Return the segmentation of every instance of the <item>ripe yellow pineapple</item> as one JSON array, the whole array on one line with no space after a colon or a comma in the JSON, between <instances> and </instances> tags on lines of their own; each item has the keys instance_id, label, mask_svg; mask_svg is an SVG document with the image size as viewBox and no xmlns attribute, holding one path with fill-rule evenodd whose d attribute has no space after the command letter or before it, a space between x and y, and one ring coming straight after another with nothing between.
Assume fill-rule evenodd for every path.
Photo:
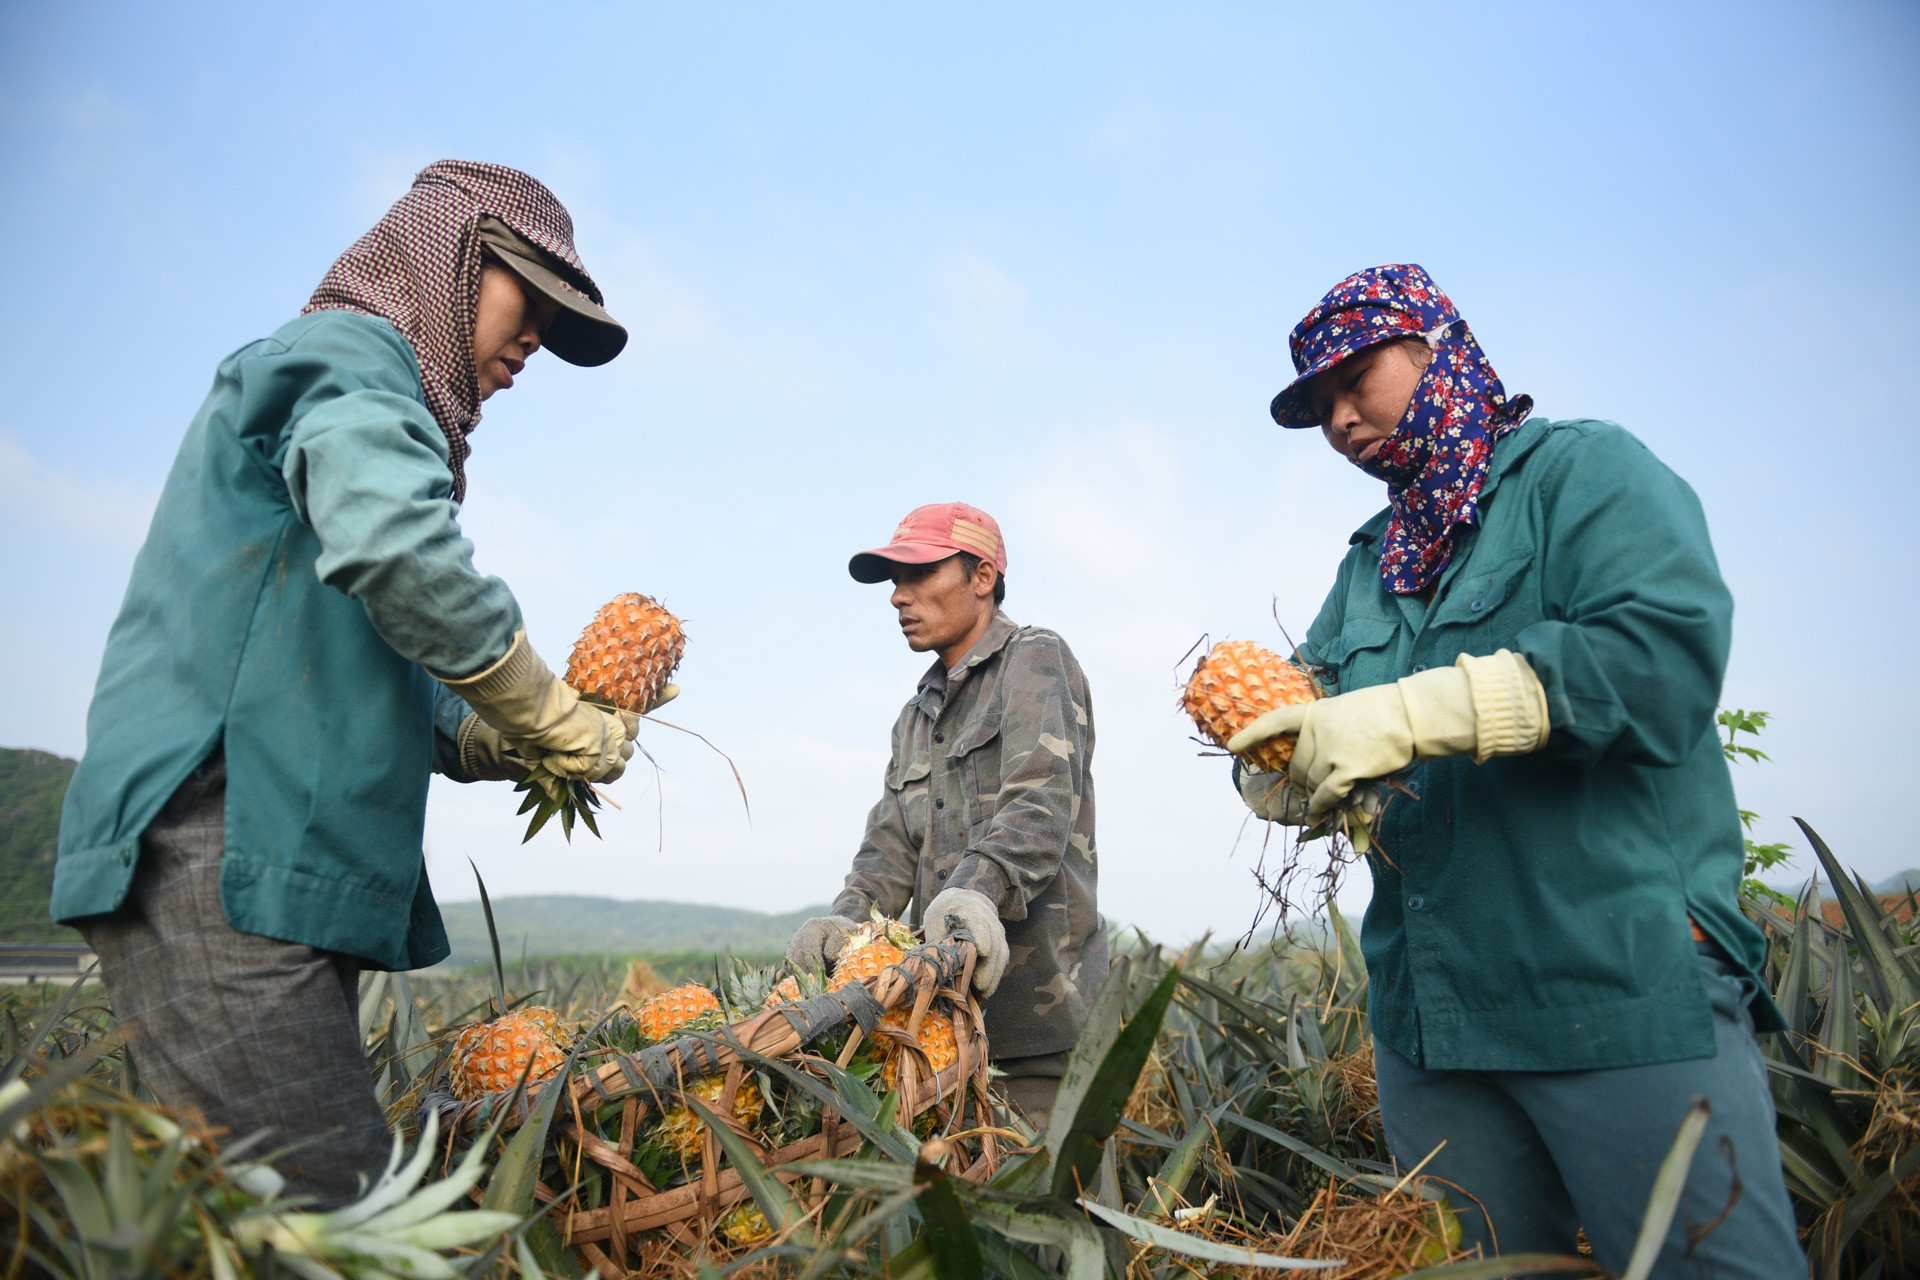
<instances>
[{"instance_id":1,"label":"ripe yellow pineapple","mask_svg":"<svg viewBox=\"0 0 1920 1280\"><path fill-rule=\"evenodd\" d=\"M754 1200L747 1199L720 1217L717 1224L718 1230L728 1243L737 1247L751 1247L771 1239L774 1230Z\"/></svg>"},{"instance_id":2,"label":"ripe yellow pineapple","mask_svg":"<svg viewBox=\"0 0 1920 1280\"><path fill-rule=\"evenodd\" d=\"M667 1110L660 1120L659 1136L684 1163L700 1159L705 1124L688 1106L676 1105ZM751 1127L759 1117L764 1105L760 1092L751 1079L744 1079L736 1095L732 1115L743 1125ZM686 1086L685 1093L696 1097L711 1110L718 1111L725 1086L725 1076L715 1075L698 1079Z\"/></svg>"},{"instance_id":3,"label":"ripe yellow pineapple","mask_svg":"<svg viewBox=\"0 0 1920 1280\"><path fill-rule=\"evenodd\" d=\"M1276 654L1250 641L1226 641L1214 646L1197 665L1182 694L1182 707L1214 743L1222 746L1258 716L1277 707L1310 701L1324 695L1309 675ZM1298 736L1289 734L1268 740L1242 755L1243 760L1264 772L1282 772L1288 767Z\"/></svg>"},{"instance_id":4,"label":"ripe yellow pineapple","mask_svg":"<svg viewBox=\"0 0 1920 1280\"><path fill-rule=\"evenodd\" d=\"M549 1078L565 1064L566 1056L559 1043L567 1037L564 1023L553 1009L527 1006L491 1022L469 1025L458 1035L450 1059L450 1081L455 1097L463 1101L514 1089L531 1060L530 1084Z\"/></svg>"},{"instance_id":5,"label":"ripe yellow pineapple","mask_svg":"<svg viewBox=\"0 0 1920 1280\"><path fill-rule=\"evenodd\" d=\"M851 983L873 977L904 958L906 951L919 945L913 930L902 922L885 918L874 907L870 921L849 934L835 960L828 991L836 991Z\"/></svg>"},{"instance_id":6,"label":"ripe yellow pineapple","mask_svg":"<svg viewBox=\"0 0 1920 1280\"><path fill-rule=\"evenodd\" d=\"M573 648L565 678L567 684L588 699L643 715L655 705L682 657L686 640L680 621L649 596L626 592L599 609Z\"/></svg>"},{"instance_id":7,"label":"ripe yellow pineapple","mask_svg":"<svg viewBox=\"0 0 1920 1280\"><path fill-rule=\"evenodd\" d=\"M763 1008L773 1008L783 1004L799 1002L803 997L799 983L795 977L789 976L778 982L763 1003Z\"/></svg>"},{"instance_id":8,"label":"ripe yellow pineapple","mask_svg":"<svg viewBox=\"0 0 1920 1280\"><path fill-rule=\"evenodd\" d=\"M720 1012L719 1000L711 990L699 984L687 984L661 993L643 1002L635 1011L634 1017L642 1035L651 1041L660 1042L688 1024Z\"/></svg>"},{"instance_id":9,"label":"ripe yellow pineapple","mask_svg":"<svg viewBox=\"0 0 1920 1280\"><path fill-rule=\"evenodd\" d=\"M625 592L599 609L573 647L564 681L586 700L642 716L661 701L686 646L681 622L649 596ZM523 841L528 840L556 814L569 841L576 819L598 836L594 813L601 797L585 780L560 778L537 764L516 789L527 793L519 813L533 813Z\"/></svg>"},{"instance_id":10,"label":"ripe yellow pineapple","mask_svg":"<svg viewBox=\"0 0 1920 1280\"><path fill-rule=\"evenodd\" d=\"M958 1058L955 1031L951 1018L930 1008L922 1021L916 1041L936 1073L953 1064ZM893 1089L897 1083L901 1050L897 1042L887 1037L875 1036L875 1054L881 1059L881 1080L886 1089ZM880 1025L905 1030L910 1020L910 1008L896 1008L883 1015Z\"/></svg>"}]
</instances>

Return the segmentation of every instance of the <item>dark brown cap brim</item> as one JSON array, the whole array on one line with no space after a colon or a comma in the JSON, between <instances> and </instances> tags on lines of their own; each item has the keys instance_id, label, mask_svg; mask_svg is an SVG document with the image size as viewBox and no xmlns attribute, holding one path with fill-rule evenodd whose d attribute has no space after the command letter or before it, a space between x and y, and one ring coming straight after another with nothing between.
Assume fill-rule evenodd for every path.
<instances>
[{"instance_id":1,"label":"dark brown cap brim","mask_svg":"<svg viewBox=\"0 0 1920 1280\"><path fill-rule=\"evenodd\" d=\"M526 284L557 303L560 310L541 341L559 359L578 366L592 367L608 363L620 353L629 338L626 329L580 288L540 259L540 251L494 220L483 218L479 230L481 241L500 264L514 271Z\"/></svg>"}]
</instances>

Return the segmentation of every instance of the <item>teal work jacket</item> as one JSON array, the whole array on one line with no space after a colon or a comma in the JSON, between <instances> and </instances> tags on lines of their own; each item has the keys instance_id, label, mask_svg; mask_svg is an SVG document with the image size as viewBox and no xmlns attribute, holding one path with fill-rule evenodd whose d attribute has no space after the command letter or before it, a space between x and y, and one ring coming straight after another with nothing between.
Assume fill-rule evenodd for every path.
<instances>
[{"instance_id":1,"label":"teal work jacket","mask_svg":"<svg viewBox=\"0 0 1920 1280\"><path fill-rule=\"evenodd\" d=\"M1386 1045L1425 1068L1536 1071L1608 1068L1712 1056L1716 1040L1688 916L1750 974L1764 962L1765 941L1736 905L1744 848L1733 788L1714 720L1731 638L1732 601L1713 554L1703 513L1693 490L1623 428L1599 421L1530 421L1497 442L1480 496L1478 526L1463 532L1431 603L1386 592L1377 564L1389 511L1360 528L1299 654L1332 694L1372 686L1503 648L1524 654L1546 688L1552 731L1541 752L1475 764L1466 757L1417 761L1381 817L1363 934L1372 1030ZM1756 1023L1773 1030L1779 1017L1763 995Z\"/></svg>"},{"instance_id":2,"label":"teal work jacket","mask_svg":"<svg viewBox=\"0 0 1920 1280\"><path fill-rule=\"evenodd\" d=\"M477 574L457 522L447 441L424 402L417 363L407 340L387 321L336 310L301 317L225 359L172 467L108 641L87 724L87 748L64 798L52 916L69 923L121 907L140 857L140 837L187 775L222 746L228 770L221 890L227 920L238 930L356 956L367 967L408 970L444 959L449 948L424 870L422 835L430 770L459 777L452 735L468 708L426 673L471 674L505 654L521 617L506 584Z\"/></svg>"}]
</instances>

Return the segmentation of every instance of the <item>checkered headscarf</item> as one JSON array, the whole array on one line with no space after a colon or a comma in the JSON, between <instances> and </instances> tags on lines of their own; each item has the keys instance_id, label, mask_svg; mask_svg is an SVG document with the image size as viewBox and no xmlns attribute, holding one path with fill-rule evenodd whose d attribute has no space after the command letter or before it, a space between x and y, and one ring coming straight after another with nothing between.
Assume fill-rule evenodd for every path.
<instances>
[{"instance_id":1,"label":"checkered headscarf","mask_svg":"<svg viewBox=\"0 0 1920 1280\"><path fill-rule=\"evenodd\" d=\"M578 273L583 289L597 304L604 301L573 248L573 224L567 211L546 187L524 172L492 164L444 159L420 171L409 191L330 268L302 313L337 308L387 319L409 340L420 366L425 401L448 440L455 502L464 501L467 440L480 418L479 384L472 351L482 260L478 226L482 214L492 215Z\"/></svg>"}]
</instances>

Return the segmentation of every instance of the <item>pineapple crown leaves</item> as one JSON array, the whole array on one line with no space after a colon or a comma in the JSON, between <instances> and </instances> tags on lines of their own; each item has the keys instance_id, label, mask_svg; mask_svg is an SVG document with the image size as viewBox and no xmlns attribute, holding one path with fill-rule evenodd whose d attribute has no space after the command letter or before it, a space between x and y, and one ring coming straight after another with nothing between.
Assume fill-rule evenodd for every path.
<instances>
[{"instance_id":1,"label":"pineapple crown leaves","mask_svg":"<svg viewBox=\"0 0 1920 1280\"><path fill-rule=\"evenodd\" d=\"M440 1254L509 1233L522 1225L522 1215L495 1209L457 1210L453 1207L465 1198L486 1171L482 1156L488 1144L476 1142L450 1177L421 1187L420 1183L436 1153L438 1115L430 1111L415 1155L403 1165L404 1137L398 1130L386 1169L360 1200L330 1213L277 1212L268 1204L242 1218L233 1225L233 1240L247 1256L259 1256L271 1249L277 1261L301 1275L346 1275L405 1274L429 1280L454 1280L463 1273Z\"/></svg>"}]
</instances>

